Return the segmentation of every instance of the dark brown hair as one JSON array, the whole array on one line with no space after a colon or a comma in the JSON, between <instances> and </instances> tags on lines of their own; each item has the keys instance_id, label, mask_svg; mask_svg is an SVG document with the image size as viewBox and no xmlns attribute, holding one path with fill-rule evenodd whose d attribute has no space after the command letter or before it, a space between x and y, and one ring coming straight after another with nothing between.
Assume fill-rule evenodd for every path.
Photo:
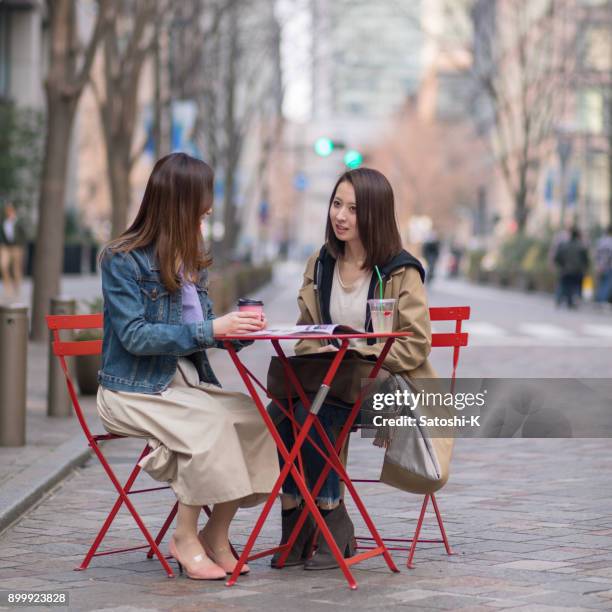
<instances>
[{"instance_id":1,"label":"dark brown hair","mask_svg":"<svg viewBox=\"0 0 612 612\"><path fill-rule=\"evenodd\" d=\"M214 173L208 164L183 153L173 153L158 160L155 165L148 181L138 214L130 227L117 238L111 241L103 248L101 258L106 251L117 252L129 252L137 248L154 245L160 268L161 280L169 291L175 291L180 287L179 268L182 264L184 278L196 281L199 271L212 263L211 257L205 250L200 228L201 218L212 206Z\"/></svg>"},{"instance_id":2,"label":"dark brown hair","mask_svg":"<svg viewBox=\"0 0 612 612\"><path fill-rule=\"evenodd\" d=\"M366 258L363 265L363 269L373 269L375 265L382 266L402 250L402 243L395 216L394 197L392 187L384 175L376 170L368 168L359 168L348 171L341 175L333 189L329 204L326 229L326 245L329 251L335 258L344 253L345 243L336 237L330 220L329 213L339 185L345 181L351 184L355 192L357 211L357 225L359 236L366 252Z\"/></svg>"}]
</instances>

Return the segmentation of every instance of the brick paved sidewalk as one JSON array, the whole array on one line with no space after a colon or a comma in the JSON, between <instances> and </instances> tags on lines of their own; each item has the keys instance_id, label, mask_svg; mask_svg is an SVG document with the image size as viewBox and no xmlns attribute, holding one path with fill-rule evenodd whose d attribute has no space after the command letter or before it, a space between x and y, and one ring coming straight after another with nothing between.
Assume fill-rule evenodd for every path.
<instances>
[{"instance_id":1,"label":"brick paved sidewalk","mask_svg":"<svg viewBox=\"0 0 612 612\"><path fill-rule=\"evenodd\" d=\"M147 561L140 552L96 558L87 572L74 572L114 500L112 488L98 463L90 460L17 524L0 536L0 589L68 589L73 610L157 610L318 610L330 605L355 609L408 608L415 610L483 610L506 609L526 611L612 609L612 465L608 440L458 440L451 479L438 498L455 556L447 557L442 545L419 545L415 569L391 575L380 558L369 560L354 569L360 589L350 593L340 572L305 572L298 568L279 571L270 569L266 558L251 563L252 573L230 589L219 583L201 583L183 578L168 580L156 561ZM368 508L384 535L409 537L418 515L421 498L378 485L362 485L360 489ZM277 323L294 321L297 275L288 274L261 292L270 319ZM350 464L352 473L375 478L383 455L369 441L355 437L351 442ZM170 492L136 500L148 525L158 528L173 501ZM106 446L119 473L125 476L142 444L136 441L116 441ZM141 544L129 514L122 513L105 543L110 546ZM212 363L221 380L233 388L242 388L229 359L222 351L213 351ZM485 346L462 357L462 376L476 375L486 356L491 363L491 349ZM241 511L234 524L233 538L238 545L243 544L260 508ZM245 353L247 364L258 374L266 373L267 349L252 347ZM280 532L277 507L257 546L275 545ZM500 351L495 352L508 370L525 371L524 357L513 353L509 362ZM439 352L432 359L441 374L446 374L450 357ZM423 536L437 537L433 515L428 515ZM406 553L393 553L398 564L405 565ZM40 440L50 442L50 430ZM452 303L469 301L454 296ZM39 424L48 423L41 413ZM62 436L61 426L53 435Z\"/></svg>"},{"instance_id":2,"label":"brick paved sidewalk","mask_svg":"<svg viewBox=\"0 0 612 612\"><path fill-rule=\"evenodd\" d=\"M168 580L156 561L147 561L141 551L95 559L87 572L72 572L83 556L114 498L102 468L92 461L66 481L59 490L0 539L0 589L67 589L73 610L117 609L122 610L318 610L327 605L357 609L376 609L405 605L417 610L483 610L510 609L523 611L611 609L612 605L612 518L609 505L612 488L608 475L612 467L607 440L458 440L452 478L438 498L455 555L449 558L441 545L421 545L417 550L415 570L405 570L406 553L393 553L403 571L391 575L380 558L368 560L354 569L360 588L354 593L347 588L339 571L306 572L298 568L272 571L266 558L251 563L252 572L231 589L221 583L201 583L183 578ZM421 499L377 484L360 488L379 529L388 535L404 535L413 529ZM368 440L353 438L350 459L351 471L376 475L382 455ZM174 500L165 492L137 501L148 524L157 528ZM139 545L138 533L127 513L123 513L111 532L107 546ZM125 476L141 444L119 441L107 446L117 468ZM261 507L240 511L232 531L235 543L243 543ZM279 534L279 509L275 508L258 545L273 545ZM425 533L436 537L433 515L428 515ZM358 515L353 507L348 507L353 517Z\"/></svg>"}]
</instances>

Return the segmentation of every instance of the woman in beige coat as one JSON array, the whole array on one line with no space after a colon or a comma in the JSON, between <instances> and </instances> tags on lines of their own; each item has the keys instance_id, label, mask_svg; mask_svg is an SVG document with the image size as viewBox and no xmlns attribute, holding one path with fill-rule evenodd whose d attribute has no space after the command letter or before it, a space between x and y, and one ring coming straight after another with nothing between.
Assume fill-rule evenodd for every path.
<instances>
[{"instance_id":1,"label":"woman in beige coat","mask_svg":"<svg viewBox=\"0 0 612 612\"><path fill-rule=\"evenodd\" d=\"M424 285L424 269L419 261L403 249L395 217L393 191L387 179L377 170L362 168L344 173L335 185L330 199L325 246L308 260L298 299L300 314L298 324L343 324L362 331L372 331L367 300L380 295L380 281L373 268L378 268L383 279L383 294L385 298L397 298L397 305L393 330L413 332L411 336L396 340L384 362L384 368L390 372L412 377L431 378L436 376L428 361L431 345L431 330L427 300ZM340 496L340 486L337 475L332 469L317 497L317 502L340 549L347 557L353 554L354 529ZM284 565L305 564L305 569L328 569L338 566L327 544L322 540L315 556L305 561L315 523L308 520ZM283 486L282 505L282 543L286 542L297 519L302 501L295 483L289 477ZM317 415L333 444L348 414L348 409L326 403ZM313 447L307 443L303 446L302 457L310 486L314 484L325 462ZM317 353L337 350L337 343L321 340L301 340L295 346L296 355ZM382 349L383 343L351 339L351 348L366 358L376 358ZM289 420L276 417L277 427L289 449L294 442L293 431ZM295 408L295 417L302 423L308 413L299 403ZM314 443L319 443L317 435L312 433ZM274 567L279 555L271 560Z\"/></svg>"},{"instance_id":2,"label":"woman in beige coat","mask_svg":"<svg viewBox=\"0 0 612 612\"><path fill-rule=\"evenodd\" d=\"M209 364L205 349L218 346L217 336L241 334L261 330L267 322L256 313L234 312L215 318L208 295L207 269L211 262L203 245L201 225L211 210L213 198L213 171L207 164L180 152L161 158L152 170L136 220L121 236L105 246L101 259L102 285L104 300L104 333L97 408L105 428L111 433L147 438L152 451L139 464L156 480L168 482L178 499L177 527L170 541L170 552L191 579L221 579L234 570L236 561L229 550L228 529L238 508L265 501L279 474L274 443L250 396L222 389ZM198 519L203 505L215 505L204 529L198 532Z\"/></svg>"}]
</instances>

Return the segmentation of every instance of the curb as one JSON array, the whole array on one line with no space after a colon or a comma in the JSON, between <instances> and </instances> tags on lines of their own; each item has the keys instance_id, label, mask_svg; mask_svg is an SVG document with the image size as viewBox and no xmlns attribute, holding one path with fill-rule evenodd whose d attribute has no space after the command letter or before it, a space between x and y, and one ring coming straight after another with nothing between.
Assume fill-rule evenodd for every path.
<instances>
[{"instance_id":1,"label":"curb","mask_svg":"<svg viewBox=\"0 0 612 612\"><path fill-rule=\"evenodd\" d=\"M76 468L81 466L91 457L91 449L85 445L85 441L82 435L78 435L64 443L48 454L21 472L17 478L12 479L4 486L0 487L0 533L6 529L17 519L29 510L72 471Z\"/></svg>"}]
</instances>

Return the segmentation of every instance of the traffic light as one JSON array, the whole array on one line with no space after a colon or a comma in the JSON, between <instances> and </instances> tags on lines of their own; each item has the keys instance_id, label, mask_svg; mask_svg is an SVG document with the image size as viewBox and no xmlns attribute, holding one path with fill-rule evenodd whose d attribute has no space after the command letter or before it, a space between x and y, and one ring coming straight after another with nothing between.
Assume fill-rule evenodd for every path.
<instances>
[{"instance_id":1,"label":"traffic light","mask_svg":"<svg viewBox=\"0 0 612 612\"><path fill-rule=\"evenodd\" d=\"M334 150L339 149L346 150L346 144L342 141L332 139L328 137L321 137L316 140L314 145L314 149L317 155L324 157L328 157Z\"/></svg>"},{"instance_id":2,"label":"traffic light","mask_svg":"<svg viewBox=\"0 0 612 612\"><path fill-rule=\"evenodd\" d=\"M344 163L348 168L353 169L360 167L363 161L363 157L361 153L355 150L351 149L346 152L344 156Z\"/></svg>"},{"instance_id":3,"label":"traffic light","mask_svg":"<svg viewBox=\"0 0 612 612\"><path fill-rule=\"evenodd\" d=\"M324 137L320 137L315 143L314 147L315 151L318 155L322 157L326 157L330 155L333 151L335 147L333 142L330 138Z\"/></svg>"},{"instance_id":4,"label":"traffic light","mask_svg":"<svg viewBox=\"0 0 612 612\"><path fill-rule=\"evenodd\" d=\"M328 137L320 137L315 142L314 147L315 153L321 157L329 157L335 150L339 149L346 150L346 145L343 141L333 140ZM348 149L344 155L343 160L346 167L350 169L354 169L360 167L363 162L363 155L358 151L354 149Z\"/></svg>"}]
</instances>

